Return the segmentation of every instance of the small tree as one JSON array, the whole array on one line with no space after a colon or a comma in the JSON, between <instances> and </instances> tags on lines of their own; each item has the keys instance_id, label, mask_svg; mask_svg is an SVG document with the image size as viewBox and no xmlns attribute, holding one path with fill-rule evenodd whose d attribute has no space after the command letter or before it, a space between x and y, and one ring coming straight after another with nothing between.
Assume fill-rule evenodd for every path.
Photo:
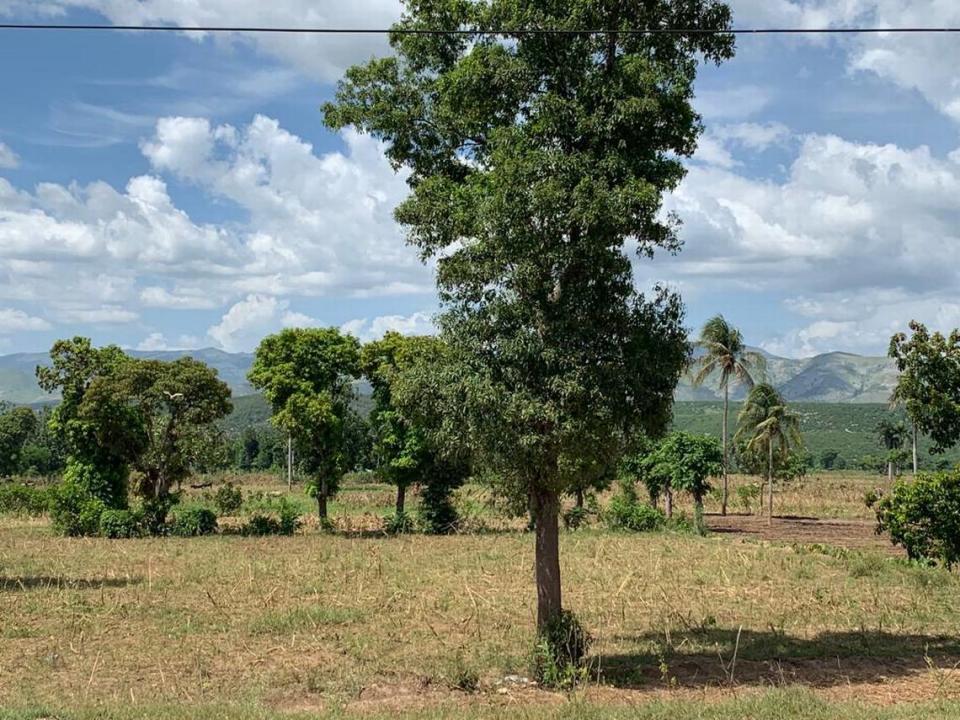
<instances>
[{"instance_id":1,"label":"small tree","mask_svg":"<svg viewBox=\"0 0 960 720\"><path fill-rule=\"evenodd\" d=\"M7 410L0 415L0 476L8 477L17 473L21 468L21 460L25 443L36 431L38 422L37 417L32 408L20 407Z\"/></svg>"},{"instance_id":2,"label":"small tree","mask_svg":"<svg viewBox=\"0 0 960 720\"><path fill-rule=\"evenodd\" d=\"M337 493L340 480L348 465L345 423L353 396L352 381L359 376L360 344L355 338L342 334L335 328L320 329L288 329L264 339L257 348L249 378L253 386L261 390L273 408L273 423L294 438L302 464L312 477L308 492L317 500L319 519L324 526L328 523L328 499Z\"/></svg>"},{"instance_id":3,"label":"small tree","mask_svg":"<svg viewBox=\"0 0 960 720\"><path fill-rule=\"evenodd\" d=\"M891 339L889 355L895 361L900 374L894 396L896 401L903 404L914 427L914 434L920 432L931 437L934 442L933 452L942 453L956 444L960 437L960 330L954 330L947 337L937 331L931 334L922 323L910 322L911 337L901 333Z\"/></svg>"},{"instance_id":4,"label":"small tree","mask_svg":"<svg viewBox=\"0 0 960 720\"><path fill-rule=\"evenodd\" d=\"M899 470L899 466L905 455L903 448L908 432L905 423L885 418L878 423L876 431L881 444L886 451L886 460L888 480L892 483Z\"/></svg>"},{"instance_id":5,"label":"small tree","mask_svg":"<svg viewBox=\"0 0 960 720\"><path fill-rule=\"evenodd\" d=\"M878 532L888 532L893 543L903 546L912 560L936 560L951 568L960 561L960 471L954 470L949 472L931 473L922 473L911 481L900 481L895 484L891 492L880 500L876 507L878 523Z\"/></svg>"},{"instance_id":6,"label":"small tree","mask_svg":"<svg viewBox=\"0 0 960 720\"><path fill-rule=\"evenodd\" d=\"M743 449L746 454L764 458L768 493L768 523L773 524L773 486L777 462L786 463L790 456L791 451L802 446L799 416L789 411L783 398L771 385L764 383L754 387L743 407L739 416L739 425L735 440Z\"/></svg>"},{"instance_id":7,"label":"small tree","mask_svg":"<svg viewBox=\"0 0 960 720\"><path fill-rule=\"evenodd\" d=\"M715 438L703 435L696 435L684 432L674 432L665 438L645 459L646 471L645 476L659 483L665 492L682 491L692 494L695 505L695 517L698 530L703 531L703 497L710 491L709 478L723 475L723 452L721 443Z\"/></svg>"},{"instance_id":8,"label":"small tree","mask_svg":"<svg viewBox=\"0 0 960 720\"><path fill-rule=\"evenodd\" d=\"M702 330L697 345L703 353L698 362L698 372L694 378L694 386L702 385L710 376L718 375L720 386L724 393L724 403L722 421L723 480L721 507L721 514L726 516L728 503L728 466L729 456L728 449L729 433L728 426L730 381L734 380L748 389L752 389L756 380L755 375L764 373L766 365L765 358L759 353L747 350L741 332L730 324L722 315L718 315L707 321Z\"/></svg>"}]
</instances>

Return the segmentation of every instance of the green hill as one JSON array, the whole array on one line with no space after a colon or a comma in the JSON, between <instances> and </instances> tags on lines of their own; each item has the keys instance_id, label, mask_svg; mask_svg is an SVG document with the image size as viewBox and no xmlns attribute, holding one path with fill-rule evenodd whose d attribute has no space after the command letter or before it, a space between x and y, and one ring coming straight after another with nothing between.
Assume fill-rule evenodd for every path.
<instances>
[{"instance_id":1,"label":"green hill","mask_svg":"<svg viewBox=\"0 0 960 720\"><path fill-rule=\"evenodd\" d=\"M807 449L817 461L827 451L837 451L849 467L856 467L863 457L884 455L876 433L876 427L880 420L892 415L887 405L878 403L870 404L795 402L789 406L801 416L801 426ZM722 426L722 402L677 402L674 408L674 427L686 431L720 436ZM921 437L920 448L920 463L929 467L941 459L960 463L960 449L955 449L942 456L929 455L930 443ZM731 435L736 425L736 419L741 404L733 402L730 409Z\"/></svg>"}]
</instances>

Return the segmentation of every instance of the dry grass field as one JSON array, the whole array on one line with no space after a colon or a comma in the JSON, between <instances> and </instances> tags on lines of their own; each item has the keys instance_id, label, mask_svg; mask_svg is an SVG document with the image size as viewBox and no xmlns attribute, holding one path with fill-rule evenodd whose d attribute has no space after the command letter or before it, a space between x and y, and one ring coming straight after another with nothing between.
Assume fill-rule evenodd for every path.
<instances>
[{"instance_id":1,"label":"dry grass field","mask_svg":"<svg viewBox=\"0 0 960 720\"><path fill-rule=\"evenodd\" d=\"M54 538L45 519L0 518L0 718L274 718L289 717L532 718L960 718L960 577L947 571L908 565L874 535L861 497L876 479L830 477L782 492L776 529L755 517L709 518L716 531L704 538L676 533L625 535L596 527L563 534L565 602L594 634L589 683L572 693L547 692L527 682L534 613L531 537L485 508L482 490L469 488L464 498L477 532L444 538L418 536L386 537L369 531L393 500L389 487L346 487L333 511L341 532L322 535L311 522L294 537L251 538L228 534L208 538L116 540ZM819 540L813 517L826 518L836 533ZM282 487L263 477L251 485L273 492ZM810 537L790 538L791 527L813 527Z\"/></svg>"}]
</instances>

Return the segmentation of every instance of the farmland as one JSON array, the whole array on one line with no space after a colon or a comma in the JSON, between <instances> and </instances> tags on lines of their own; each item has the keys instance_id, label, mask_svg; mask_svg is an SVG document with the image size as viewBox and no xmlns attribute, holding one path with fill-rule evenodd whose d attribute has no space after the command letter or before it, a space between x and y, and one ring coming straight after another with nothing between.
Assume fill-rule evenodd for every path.
<instances>
[{"instance_id":1,"label":"farmland","mask_svg":"<svg viewBox=\"0 0 960 720\"><path fill-rule=\"evenodd\" d=\"M532 717L772 717L932 717L960 713L960 679L953 670L960 659L960 614L954 605L960 578L945 570L908 565L873 529L861 495L876 484L873 478L835 476L782 490L777 510L783 515L835 517L824 543L790 539L799 521L780 519L772 534L764 535L748 515L708 519L719 530L704 537L668 532L626 536L598 525L562 534L566 600L595 636L587 682L571 693L548 692L530 684L532 545L522 523L499 515L480 486L466 486L457 496L471 529L453 537L385 536L375 528L393 500L390 487L353 480L330 508L337 532L321 534L311 516L295 537L251 538L229 533L230 518L219 536L189 539L159 538L124 541L55 538L46 520L7 516L0 523L0 595L5 601L0 655L0 717L419 717ZM275 478L243 477L246 494L284 492ZM309 510L309 502L296 487L289 498Z\"/></svg>"}]
</instances>

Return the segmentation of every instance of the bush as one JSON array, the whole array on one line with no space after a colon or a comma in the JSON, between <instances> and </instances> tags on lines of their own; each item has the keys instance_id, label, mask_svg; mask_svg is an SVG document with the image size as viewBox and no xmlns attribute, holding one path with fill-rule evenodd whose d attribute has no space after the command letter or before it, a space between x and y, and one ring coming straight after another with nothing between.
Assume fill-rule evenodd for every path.
<instances>
[{"instance_id":1,"label":"bush","mask_svg":"<svg viewBox=\"0 0 960 720\"><path fill-rule=\"evenodd\" d=\"M174 513L172 522L170 526L170 533L175 536L182 537L193 537L210 535L216 532L218 526L216 514L208 508L200 506L179 507Z\"/></svg>"},{"instance_id":2,"label":"bush","mask_svg":"<svg viewBox=\"0 0 960 720\"><path fill-rule=\"evenodd\" d=\"M409 514L405 513L395 513L384 518L384 531L389 534L404 534L413 532L415 528L415 522Z\"/></svg>"},{"instance_id":3,"label":"bush","mask_svg":"<svg viewBox=\"0 0 960 720\"><path fill-rule=\"evenodd\" d=\"M2 483L0 487L0 513L8 513L36 517L49 512L51 501L51 494L49 490L16 483Z\"/></svg>"},{"instance_id":4,"label":"bush","mask_svg":"<svg viewBox=\"0 0 960 720\"><path fill-rule=\"evenodd\" d=\"M660 510L649 505L638 501L633 497L623 494L618 494L612 498L604 514L606 522L611 529L624 530L635 532L649 532L658 530L663 528L666 522L666 518Z\"/></svg>"},{"instance_id":5,"label":"bush","mask_svg":"<svg viewBox=\"0 0 960 720\"><path fill-rule=\"evenodd\" d=\"M237 514L243 506L243 494L240 488L236 487L232 483L228 482L219 487L214 494L213 500L219 514L225 516L229 516Z\"/></svg>"},{"instance_id":6,"label":"bush","mask_svg":"<svg viewBox=\"0 0 960 720\"><path fill-rule=\"evenodd\" d=\"M876 511L878 523L877 533L889 532L892 542L903 547L911 560L939 561L951 569L960 559L960 471L956 471L922 474L912 481L898 481L891 492L876 503Z\"/></svg>"},{"instance_id":7,"label":"bush","mask_svg":"<svg viewBox=\"0 0 960 720\"><path fill-rule=\"evenodd\" d=\"M586 678L586 670L584 661L592 639L571 611L564 611L549 622L546 628L539 633L534 652L534 674L539 684L553 688L571 688Z\"/></svg>"},{"instance_id":8,"label":"bush","mask_svg":"<svg viewBox=\"0 0 960 720\"><path fill-rule=\"evenodd\" d=\"M105 538L116 539L127 539L142 536L142 517L140 513L127 510L115 510L107 509L101 513L99 521L99 534Z\"/></svg>"},{"instance_id":9,"label":"bush","mask_svg":"<svg viewBox=\"0 0 960 720\"><path fill-rule=\"evenodd\" d=\"M453 503L453 493L456 488L453 484L435 482L426 484L421 490L421 501L418 510L418 517L421 528L425 533L438 535L455 533L459 528L460 517Z\"/></svg>"},{"instance_id":10,"label":"bush","mask_svg":"<svg viewBox=\"0 0 960 720\"><path fill-rule=\"evenodd\" d=\"M584 507L578 507L574 506L563 513L562 519L565 527L569 530L576 530L586 525L589 520L589 511Z\"/></svg>"},{"instance_id":11,"label":"bush","mask_svg":"<svg viewBox=\"0 0 960 720\"><path fill-rule=\"evenodd\" d=\"M59 534L71 537L90 536L98 535L100 528L100 516L108 508L102 500L93 496L84 488L75 482L66 478L52 493L50 506L52 523L55 531Z\"/></svg>"},{"instance_id":12,"label":"bush","mask_svg":"<svg viewBox=\"0 0 960 720\"><path fill-rule=\"evenodd\" d=\"M101 466L71 458L68 463L61 483L51 495L50 510L54 528L58 533L70 536L93 536L98 534L100 529L100 516L106 509L125 509L127 504L126 490L127 470L121 466Z\"/></svg>"},{"instance_id":13,"label":"bush","mask_svg":"<svg viewBox=\"0 0 960 720\"><path fill-rule=\"evenodd\" d=\"M743 511L752 515L754 504L761 498L762 489L760 485L755 483L739 486L736 492L738 500Z\"/></svg>"},{"instance_id":14,"label":"bush","mask_svg":"<svg viewBox=\"0 0 960 720\"><path fill-rule=\"evenodd\" d=\"M281 535L293 535L301 524L297 506L285 498L281 498L277 506L276 516L266 514L258 512L253 514L241 530L242 534L252 536Z\"/></svg>"}]
</instances>

